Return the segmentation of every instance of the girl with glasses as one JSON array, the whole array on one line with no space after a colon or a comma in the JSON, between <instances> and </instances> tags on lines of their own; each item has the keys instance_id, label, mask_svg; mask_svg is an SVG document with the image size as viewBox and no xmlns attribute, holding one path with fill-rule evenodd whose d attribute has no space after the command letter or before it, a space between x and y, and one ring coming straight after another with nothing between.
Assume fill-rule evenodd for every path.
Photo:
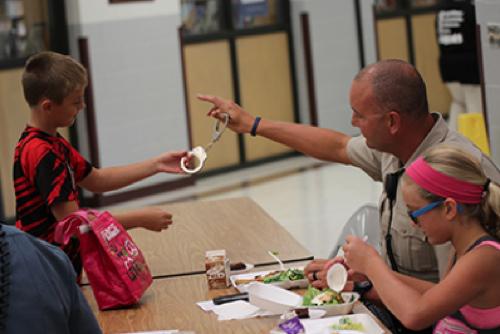
<instances>
[{"instance_id":1,"label":"girl with glasses","mask_svg":"<svg viewBox=\"0 0 500 334\"><path fill-rule=\"evenodd\" d=\"M436 284L400 274L392 271L374 249L358 238L350 236L343 247L347 265L355 272L364 274L370 279L381 300L398 319L408 328L418 330L435 324L434 333L441 334L485 334L500 333L500 253L500 187L486 178L477 160L457 147L439 146L430 150L407 168L402 180L402 192L409 211L409 216L426 235L430 243L436 245L451 241L456 253L451 257L448 272L442 280Z\"/></svg>"}]
</instances>

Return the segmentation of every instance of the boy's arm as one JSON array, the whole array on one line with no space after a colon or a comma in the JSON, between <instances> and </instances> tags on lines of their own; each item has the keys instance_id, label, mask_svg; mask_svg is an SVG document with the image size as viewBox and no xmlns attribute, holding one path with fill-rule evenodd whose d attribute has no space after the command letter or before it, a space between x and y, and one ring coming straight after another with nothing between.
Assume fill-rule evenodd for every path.
<instances>
[{"instance_id":1,"label":"boy's arm","mask_svg":"<svg viewBox=\"0 0 500 334\"><path fill-rule=\"evenodd\" d=\"M130 229L140 227L153 231L157 231L158 232L169 227L172 223L172 214L160 208L154 207L149 207L130 211L126 212L119 212L112 213L113 217L117 219L122 225L126 229Z\"/></svg>"},{"instance_id":2,"label":"boy's arm","mask_svg":"<svg viewBox=\"0 0 500 334\"><path fill-rule=\"evenodd\" d=\"M79 207L76 201L67 201L63 202L60 202L55 204L51 206L51 211L57 221L61 221L62 220L69 215L79 210Z\"/></svg>"},{"instance_id":3,"label":"boy's arm","mask_svg":"<svg viewBox=\"0 0 500 334\"><path fill-rule=\"evenodd\" d=\"M139 227L158 232L169 227L172 223L172 214L171 214L160 208L154 207L150 207L119 213L112 213L113 217L126 229L129 229ZM55 204L50 208L57 221L60 221L69 215L79 210L78 204L74 201L68 201Z\"/></svg>"},{"instance_id":4,"label":"boy's arm","mask_svg":"<svg viewBox=\"0 0 500 334\"><path fill-rule=\"evenodd\" d=\"M79 186L93 192L98 193L119 189L153 175L161 172L168 173L182 173L180 166L180 160L188 154L186 151L175 151L168 152L151 159L136 163L124 166L101 168L93 168L89 175L79 182Z\"/></svg>"}]
</instances>

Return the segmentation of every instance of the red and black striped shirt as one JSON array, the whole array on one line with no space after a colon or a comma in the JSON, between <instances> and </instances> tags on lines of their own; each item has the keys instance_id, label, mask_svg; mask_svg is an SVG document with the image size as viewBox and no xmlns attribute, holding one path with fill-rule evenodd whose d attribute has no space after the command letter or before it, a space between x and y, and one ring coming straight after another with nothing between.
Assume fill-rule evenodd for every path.
<instances>
[{"instance_id":1,"label":"red and black striped shirt","mask_svg":"<svg viewBox=\"0 0 500 334\"><path fill-rule=\"evenodd\" d=\"M91 164L82 157L71 145L68 141L58 134L53 136L33 127L27 126L15 148L14 165L14 183L16 199L16 227L48 242L54 244L54 232L56 220L50 209L54 204L71 201L78 201L78 191L76 184L87 176L92 170ZM71 260L78 275L81 270L81 264L78 241L75 239L63 249Z\"/></svg>"}]
</instances>

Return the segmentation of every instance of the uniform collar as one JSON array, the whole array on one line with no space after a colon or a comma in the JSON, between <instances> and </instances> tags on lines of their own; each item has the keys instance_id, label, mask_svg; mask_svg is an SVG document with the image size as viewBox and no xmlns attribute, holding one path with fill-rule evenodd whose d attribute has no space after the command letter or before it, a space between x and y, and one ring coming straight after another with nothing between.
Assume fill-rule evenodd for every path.
<instances>
[{"instance_id":1,"label":"uniform collar","mask_svg":"<svg viewBox=\"0 0 500 334\"><path fill-rule=\"evenodd\" d=\"M408 166L415 160L420 156L429 148L444 141L449 133L449 129L444 119L440 113L430 113L436 121L434 125L431 130L420 144L406 163L404 167Z\"/></svg>"}]
</instances>

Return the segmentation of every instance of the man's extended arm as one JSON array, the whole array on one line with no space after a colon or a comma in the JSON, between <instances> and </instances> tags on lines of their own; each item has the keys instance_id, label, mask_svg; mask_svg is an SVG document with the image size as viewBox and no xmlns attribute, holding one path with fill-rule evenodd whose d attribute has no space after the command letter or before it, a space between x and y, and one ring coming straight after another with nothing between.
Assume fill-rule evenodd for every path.
<instances>
[{"instance_id":1,"label":"man's extended arm","mask_svg":"<svg viewBox=\"0 0 500 334\"><path fill-rule=\"evenodd\" d=\"M312 157L323 160L348 164L352 164L347 153L347 144L350 137L342 133L327 129L320 128L307 125L262 119L256 129L256 134L276 142L283 144ZM238 133L250 133L255 121L255 117L247 112L237 104L232 101L222 99L218 97L206 95L199 95L198 98L203 101L209 102L213 105L208 114L208 115L218 119L223 119L222 113L227 113L230 117L229 128Z\"/></svg>"}]
</instances>

